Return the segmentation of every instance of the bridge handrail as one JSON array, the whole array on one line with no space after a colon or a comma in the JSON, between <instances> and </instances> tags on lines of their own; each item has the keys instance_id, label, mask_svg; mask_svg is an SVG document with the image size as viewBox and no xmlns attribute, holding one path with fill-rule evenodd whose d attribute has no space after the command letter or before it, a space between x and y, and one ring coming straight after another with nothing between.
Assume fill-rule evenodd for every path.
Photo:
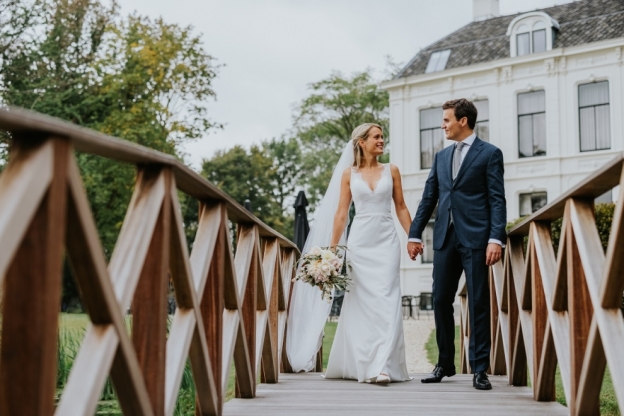
<instances>
[{"instance_id":1,"label":"bridge handrail","mask_svg":"<svg viewBox=\"0 0 624 416\"><path fill-rule=\"evenodd\" d=\"M138 165L145 164L158 164L171 167L179 190L199 200L217 200L222 201L226 204L230 220L234 222L253 223L259 226L261 237L274 237L279 239L282 245L296 249L296 245L285 237L268 226L238 203L233 198L173 156L124 140L111 136L50 116L16 107L10 107L6 109L0 108L0 129L23 134L33 133L38 136L42 134L49 136L63 137L70 139L76 151L87 153L126 163ZM28 140L28 135L23 137Z\"/></svg>"},{"instance_id":2,"label":"bridge handrail","mask_svg":"<svg viewBox=\"0 0 624 416\"><path fill-rule=\"evenodd\" d=\"M508 375L510 385L527 386L527 369L532 382L535 401L552 401L556 400L555 375L559 366L566 401L571 414L599 414L599 398L607 363L620 409L624 414L624 361L620 358L624 342L624 319L620 310L624 284L624 153L617 156L557 198L509 230L503 261L490 268L491 320L491 374ZM608 246L604 252L595 222L594 199L619 185L619 194L615 207ZM460 292L461 321L460 326L461 352L461 372L471 372L468 357L469 333L469 307L465 285ZM554 250L550 222L563 218L557 254Z\"/></svg>"},{"instance_id":3,"label":"bridge handrail","mask_svg":"<svg viewBox=\"0 0 624 416\"><path fill-rule=\"evenodd\" d=\"M0 108L0 129L11 132L12 142L9 162L0 176L0 295L2 303L0 357L0 414L38 415L43 414L94 414L106 379L110 374L123 414L173 415L186 361L190 361L196 392L197 414L221 415L232 361L236 371L236 397L254 398L257 381L277 383L280 371L288 370L284 344L291 281L299 252L296 245L258 219L221 190L172 156L21 108ZM107 263L74 154L75 150L136 165L137 173L133 194L113 254ZM69 259L90 322L55 410L57 335L62 268L64 255ZM192 252L188 252L177 190L199 200L198 225ZM172 282L178 307L167 330L167 286ZM130 306L132 313L132 334L128 335L124 317ZM236 254L232 248L231 224L236 224Z\"/></svg>"}]
</instances>

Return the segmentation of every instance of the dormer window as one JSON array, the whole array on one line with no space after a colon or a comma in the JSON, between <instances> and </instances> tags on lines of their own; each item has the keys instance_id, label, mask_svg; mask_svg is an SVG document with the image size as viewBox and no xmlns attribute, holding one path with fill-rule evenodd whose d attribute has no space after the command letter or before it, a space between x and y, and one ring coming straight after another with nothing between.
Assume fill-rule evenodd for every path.
<instances>
[{"instance_id":1,"label":"dormer window","mask_svg":"<svg viewBox=\"0 0 624 416\"><path fill-rule=\"evenodd\" d=\"M555 31L559 29L559 24L544 12L530 12L517 17L509 24L507 35L510 36L510 51L512 57L520 56L552 50L555 38Z\"/></svg>"},{"instance_id":2,"label":"dormer window","mask_svg":"<svg viewBox=\"0 0 624 416\"><path fill-rule=\"evenodd\" d=\"M428 65L425 72L428 73L436 72L444 70L448 61L451 52L450 48L446 50L438 51L432 53L430 57Z\"/></svg>"}]
</instances>

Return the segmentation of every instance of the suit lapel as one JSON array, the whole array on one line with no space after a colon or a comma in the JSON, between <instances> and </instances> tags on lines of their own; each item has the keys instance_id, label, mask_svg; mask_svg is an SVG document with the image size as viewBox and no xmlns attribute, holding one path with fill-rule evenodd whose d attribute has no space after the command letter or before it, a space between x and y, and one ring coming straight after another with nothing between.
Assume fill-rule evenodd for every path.
<instances>
[{"instance_id":1,"label":"suit lapel","mask_svg":"<svg viewBox=\"0 0 624 416\"><path fill-rule=\"evenodd\" d=\"M482 150L483 142L477 137L472 144L469 149L461 165L457 176L453 182L453 188L457 184L463 175L481 151ZM451 171L452 169L452 160L451 162Z\"/></svg>"},{"instance_id":2,"label":"suit lapel","mask_svg":"<svg viewBox=\"0 0 624 416\"><path fill-rule=\"evenodd\" d=\"M445 150L448 150L448 155L444 158L447 162L446 170L448 175L448 180L451 185L452 185L453 181L452 174L453 165L452 167L453 162L454 146L452 145L447 147L446 146Z\"/></svg>"}]
</instances>

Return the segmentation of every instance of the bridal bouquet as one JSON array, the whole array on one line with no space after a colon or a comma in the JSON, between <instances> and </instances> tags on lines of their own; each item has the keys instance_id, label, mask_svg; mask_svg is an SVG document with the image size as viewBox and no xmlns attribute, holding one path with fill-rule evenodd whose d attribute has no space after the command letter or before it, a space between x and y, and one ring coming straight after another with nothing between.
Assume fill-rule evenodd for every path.
<instances>
[{"instance_id":1,"label":"bridal bouquet","mask_svg":"<svg viewBox=\"0 0 624 416\"><path fill-rule=\"evenodd\" d=\"M328 247L313 247L309 252L303 255L300 261L300 266L299 271L293 281L300 280L313 286L318 287L321 291L321 297L329 302L332 302L332 289L338 289L348 291L347 288L351 282L351 278L347 277L347 268L350 268L348 264L344 259L344 254L332 250ZM336 246L337 248L342 249L346 252L346 247L342 246Z\"/></svg>"}]
</instances>

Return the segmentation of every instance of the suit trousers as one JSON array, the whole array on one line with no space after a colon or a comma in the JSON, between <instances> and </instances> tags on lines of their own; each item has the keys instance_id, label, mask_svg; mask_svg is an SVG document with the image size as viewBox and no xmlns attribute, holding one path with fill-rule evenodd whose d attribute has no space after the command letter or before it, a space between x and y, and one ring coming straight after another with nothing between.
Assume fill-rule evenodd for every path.
<instances>
[{"instance_id":1,"label":"suit trousers","mask_svg":"<svg viewBox=\"0 0 624 416\"><path fill-rule=\"evenodd\" d=\"M470 334L469 355L470 366L473 372L487 371L489 367L491 342L490 327L490 295L488 267L486 263L486 249L470 249L462 245L457 238L454 225L450 223L443 246L434 252L433 285L433 302L437 344L439 351L438 365L446 369L454 368L455 347L454 343L455 331L454 310L453 305L461 273L465 271L469 305Z\"/></svg>"}]
</instances>

